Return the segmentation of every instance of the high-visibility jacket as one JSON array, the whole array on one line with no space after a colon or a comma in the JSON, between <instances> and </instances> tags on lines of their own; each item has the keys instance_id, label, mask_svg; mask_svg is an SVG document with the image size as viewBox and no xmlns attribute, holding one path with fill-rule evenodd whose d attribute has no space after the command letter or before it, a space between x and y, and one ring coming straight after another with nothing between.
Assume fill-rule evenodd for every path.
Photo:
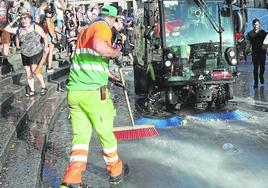
<instances>
[{"instance_id":1,"label":"high-visibility jacket","mask_svg":"<svg viewBox=\"0 0 268 188\"><path fill-rule=\"evenodd\" d=\"M101 18L99 18L88 26L88 27L84 29L79 33L77 41L75 54L72 60L72 64L68 80L67 89L73 91L96 90L103 86L108 84L108 74L109 72L108 59L101 56L93 49L93 39L101 39L105 41L111 45L112 32L108 24Z\"/></svg>"}]
</instances>

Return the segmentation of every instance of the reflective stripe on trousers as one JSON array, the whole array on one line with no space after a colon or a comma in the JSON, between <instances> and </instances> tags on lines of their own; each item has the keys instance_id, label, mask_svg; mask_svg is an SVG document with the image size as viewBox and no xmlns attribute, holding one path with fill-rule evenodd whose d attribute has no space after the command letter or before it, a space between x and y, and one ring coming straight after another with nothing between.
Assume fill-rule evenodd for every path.
<instances>
[{"instance_id":1,"label":"reflective stripe on trousers","mask_svg":"<svg viewBox=\"0 0 268 188\"><path fill-rule=\"evenodd\" d=\"M88 145L86 144L75 144L74 146L73 144L70 154L70 163L66 171L63 181L64 183L73 184L77 184L81 183L82 179L82 173L86 168L88 152Z\"/></svg>"},{"instance_id":2,"label":"reflective stripe on trousers","mask_svg":"<svg viewBox=\"0 0 268 188\"><path fill-rule=\"evenodd\" d=\"M103 157L107 167L107 169L110 173L110 175L114 177L120 175L122 172L122 162L119 157L117 151L117 147L112 147L114 148L103 149Z\"/></svg>"}]
</instances>

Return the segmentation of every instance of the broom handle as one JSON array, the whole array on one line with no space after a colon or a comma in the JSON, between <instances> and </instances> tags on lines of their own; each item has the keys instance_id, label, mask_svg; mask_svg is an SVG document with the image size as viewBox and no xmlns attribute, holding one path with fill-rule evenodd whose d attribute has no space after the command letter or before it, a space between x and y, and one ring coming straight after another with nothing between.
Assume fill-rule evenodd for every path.
<instances>
[{"instance_id":1,"label":"broom handle","mask_svg":"<svg viewBox=\"0 0 268 188\"><path fill-rule=\"evenodd\" d=\"M132 125L134 128L134 120L133 115L130 104L128 96L126 89L124 89L124 93L127 104L128 109L131 120ZM121 67L119 67L119 72L120 76L123 86L125 86L125 82L123 72Z\"/></svg>"}]
</instances>

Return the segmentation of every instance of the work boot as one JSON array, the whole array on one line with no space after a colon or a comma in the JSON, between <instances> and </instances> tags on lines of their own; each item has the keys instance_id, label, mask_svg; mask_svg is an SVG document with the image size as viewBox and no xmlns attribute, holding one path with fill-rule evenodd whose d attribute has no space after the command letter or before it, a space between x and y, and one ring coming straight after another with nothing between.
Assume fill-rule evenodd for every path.
<instances>
[{"instance_id":1,"label":"work boot","mask_svg":"<svg viewBox=\"0 0 268 188\"><path fill-rule=\"evenodd\" d=\"M124 178L128 176L129 172L129 167L126 163L125 165L124 163L122 173L119 175L115 177L110 176L110 177L109 181L110 185L116 185L120 183Z\"/></svg>"},{"instance_id":2,"label":"work boot","mask_svg":"<svg viewBox=\"0 0 268 188\"><path fill-rule=\"evenodd\" d=\"M62 183L60 187L61 188L93 188L89 186L88 185L80 184L68 184Z\"/></svg>"}]
</instances>

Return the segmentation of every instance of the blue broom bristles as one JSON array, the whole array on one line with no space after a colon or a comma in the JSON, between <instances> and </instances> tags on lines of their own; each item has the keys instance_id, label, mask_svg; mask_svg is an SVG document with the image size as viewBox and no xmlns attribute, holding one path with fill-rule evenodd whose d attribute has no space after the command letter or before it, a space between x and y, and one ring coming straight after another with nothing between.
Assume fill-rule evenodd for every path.
<instances>
[{"instance_id":1,"label":"blue broom bristles","mask_svg":"<svg viewBox=\"0 0 268 188\"><path fill-rule=\"evenodd\" d=\"M159 119L147 118L143 117L135 121L135 126L139 127L139 125L149 124L153 124L156 128L163 128L181 126L182 124L182 118L178 116L174 116L172 117L163 119ZM197 118L203 120L240 120L247 119L249 118L248 114L245 113L239 110L236 110L231 112L211 113L204 113L196 115Z\"/></svg>"},{"instance_id":2,"label":"blue broom bristles","mask_svg":"<svg viewBox=\"0 0 268 188\"><path fill-rule=\"evenodd\" d=\"M146 118L142 118L138 119L135 121L135 125L138 127L139 125L148 124L152 124L157 128L162 128L171 127L180 126L182 121L183 120L179 117L178 116L174 116L174 117L163 119L158 119Z\"/></svg>"},{"instance_id":3,"label":"blue broom bristles","mask_svg":"<svg viewBox=\"0 0 268 188\"><path fill-rule=\"evenodd\" d=\"M197 115L197 118L204 120L218 119L221 120L237 120L248 119L248 115L245 113L239 110L237 110L230 112L214 113L205 113Z\"/></svg>"}]
</instances>

